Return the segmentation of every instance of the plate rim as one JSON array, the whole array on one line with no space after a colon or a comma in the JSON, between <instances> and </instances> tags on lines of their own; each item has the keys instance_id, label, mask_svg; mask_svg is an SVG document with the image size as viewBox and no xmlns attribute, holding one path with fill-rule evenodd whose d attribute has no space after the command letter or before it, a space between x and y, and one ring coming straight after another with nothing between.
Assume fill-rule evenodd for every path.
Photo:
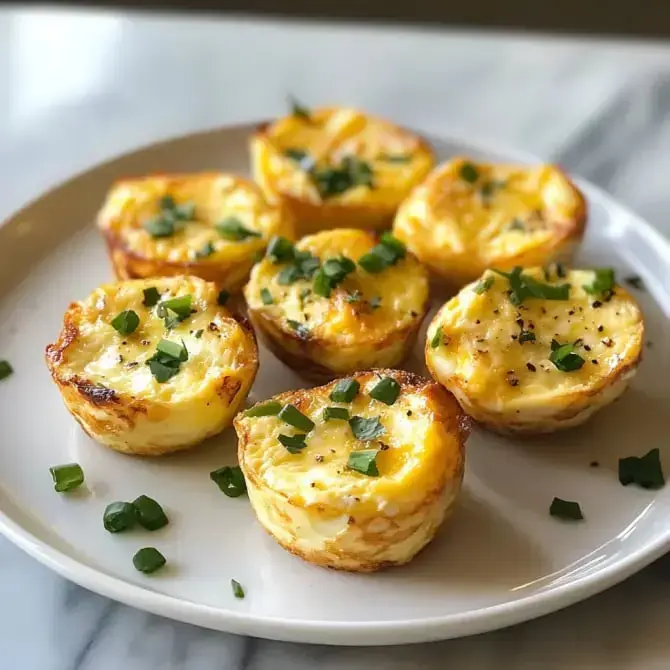
<instances>
[{"instance_id":1,"label":"plate rim","mask_svg":"<svg viewBox=\"0 0 670 670\"><path fill-rule=\"evenodd\" d=\"M502 628L536 618L578 602L617 584L648 565L670 549L670 526L652 540L634 550L627 556L597 570L545 591L514 600L464 612L414 619L369 622L316 621L301 619L286 619L224 609L165 594L109 574L86 564L55 548L25 528L9 514L0 508L0 533L32 557L58 574L87 589L128 605L168 618L225 632L291 642L359 646L419 643L465 636ZM166 137L115 155L81 170L38 194L0 223L0 228L15 221L34 205L89 173L103 168L127 157L170 144L209 134L242 132L257 127L258 121L211 127L180 135ZM606 204L635 222L636 230L659 255L666 266L670 269L670 241L644 219L605 191L587 180L574 176L575 181ZM524 163L543 161L530 153L509 148L488 138L419 131L429 141L453 144L485 153L496 153Z\"/></svg>"}]
</instances>

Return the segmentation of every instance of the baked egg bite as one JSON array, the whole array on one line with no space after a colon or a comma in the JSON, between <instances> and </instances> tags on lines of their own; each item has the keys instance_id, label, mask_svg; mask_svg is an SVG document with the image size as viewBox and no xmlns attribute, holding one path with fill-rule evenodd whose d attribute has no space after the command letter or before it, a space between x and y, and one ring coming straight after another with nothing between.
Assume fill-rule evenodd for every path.
<instances>
[{"instance_id":1,"label":"baked egg bite","mask_svg":"<svg viewBox=\"0 0 670 670\"><path fill-rule=\"evenodd\" d=\"M281 235L293 240L293 223L285 208L268 203L258 186L250 181L237 176L216 172L193 174L160 175L119 181L112 187L98 216L97 223L105 238L113 267L118 279L140 278L161 276L194 275L212 281L231 292L238 291L247 279L252 266L272 236Z\"/></svg>"},{"instance_id":2,"label":"baked egg bite","mask_svg":"<svg viewBox=\"0 0 670 670\"><path fill-rule=\"evenodd\" d=\"M239 440L238 455L252 506L261 525L287 550L316 565L365 573L408 562L431 540L456 501L461 488L464 466L464 446L468 433L467 421L453 397L437 384L407 372L394 370L375 370L357 373L317 388L287 392L257 404L236 417L234 423Z\"/></svg>"},{"instance_id":3,"label":"baked egg bite","mask_svg":"<svg viewBox=\"0 0 670 670\"><path fill-rule=\"evenodd\" d=\"M454 394L461 406L470 416L490 429L503 433L547 433L581 424L598 410L612 402L623 393L641 361L644 329L642 314L633 297L616 283L612 269L566 270L560 264L544 269L515 269L510 272L486 271L480 280L465 287L442 307L428 327L425 352L427 365L434 379Z\"/></svg>"},{"instance_id":4,"label":"baked egg bite","mask_svg":"<svg viewBox=\"0 0 670 670\"><path fill-rule=\"evenodd\" d=\"M278 358L307 377L323 380L365 368L396 366L406 357L413 344L427 309L428 299L428 276L426 271L401 243L387 233L378 240L374 233L353 229L334 229L303 238L295 246L283 238L275 238L268 246L266 258L254 266L249 282L244 289L249 315L255 327Z\"/></svg>"},{"instance_id":5,"label":"baked egg bite","mask_svg":"<svg viewBox=\"0 0 670 670\"><path fill-rule=\"evenodd\" d=\"M285 203L293 215L300 233L305 234L340 226L371 229L388 228L400 203L428 173L434 164L433 151L420 137L389 122L353 109L332 107L308 110L294 103L293 113L261 127L251 138L250 145L254 177L269 198Z\"/></svg>"},{"instance_id":6,"label":"baked egg bite","mask_svg":"<svg viewBox=\"0 0 670 670\"><path fill-rule=\"evenodd\" d=\"M258 355L253 330L221 305L218 287L197 277L185 276L127 281L100 286L84 300L70 305L65 314L62 330L56 342L46 347L46 362L68 409L89 436L114 450L130 454L153 456L191 447L223 430L228 425L249 391L257 371Z\"/></svg>"},{"instance_id":7,"label":"baked egg bite","mask_svg":"<svg viewBox=\"0 0 670 670\"><path fill-rule=\"evenodd\" d=\"M575 248L583 238L586 219L586 202L580 191L560 169L550 165L530 166L477 163L465 158L456 158L437 167L420 186L416 188L399 209L393 225L393 232L431 271L436 279L456 289L476 279L489 267L510 270L516 266L529 267L569 261Z\"/></svg>"}]
</instances>

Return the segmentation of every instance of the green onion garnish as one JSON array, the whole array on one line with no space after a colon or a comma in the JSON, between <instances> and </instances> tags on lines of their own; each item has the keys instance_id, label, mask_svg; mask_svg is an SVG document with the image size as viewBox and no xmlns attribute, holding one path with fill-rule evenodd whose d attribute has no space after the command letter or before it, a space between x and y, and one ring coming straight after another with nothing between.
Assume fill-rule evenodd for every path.
<instances>
[{"instance_id":1,"label":"green onion garnish","mask_svg":"<svg viewBox=\"0 0 670 670\"><path fill-rule=\"evenodd\" d=\"M305 443L306 435L304 434L298 434L291 436L283 434L279 434L278 437L279 442L292 454L300 453L306 446L306 441Z\"/></svg>"},{"instance_id":2,"label":"green onion garnish","mask_svg":"<svg viewBox=\"0 0 670 670\"><path fill-rule=\"evenodd\" d=\"M150 574L163 567L166 563L165 557L156 549L152 547L147 547L139 550L133 557L133 566L139 571L146 574Z\"/></svg>"},{"instance_id":3,"label":"green onion garnish","mask_svg":"<svg viewBox=\"0 0 670 670\"><path fill-rule=\"evenodd\" d=\"M231 216L214 225L220 236L229 241L243 241L251 237L262 237L261 233L247 228L243 224L238 218Z\"/></svg>"},{"instance_id":4,"label":"green onion garnish","mask_svg":"<svg viewBox=\"0 0 670 670\"><path fill-rule=\"evenodd\" d=\"M192 295L185 295L166 300L158 303L156 310L157 315L165 320L165 327L168 329L175 327L180 322L189 317L192 312Z\"/></svg>"},{"instance_id":5,"label":"green onion garnish","mask_svg":"<svg viewBox=\"0 0 670 670\"><path fill-rule=\"evenodd\" d=\"M258 404L248 409L244 413L246 417L255 417L274 416L278 415L282 408L282 405L276 401L269 401L264 403Z\"/></svg>"},{"instance_id":6,"label":"green onion garnish","mask_svg":"<svg viewBox=\"0 0 670 670\"><path fill-rule=\"evenodd\" d=\"M475 183L479 177L479 173L476 167L471 163L467 162L463 163L459 169L459 177L464 181L471 183Z\"/></svg>"},{"instance_id":7,"label":"green onion garnish","mask_svg":"<svg viewBox=\"0 0 670 670\"><path fill-rule=\"evenodd\" d=\"M641 277L634 275L636 276L630 276L625 278L626 283L632 287L636 289L641 291L645 290L645 285Z\"/></svg>"},{"instance_id":8,"label":"green onion garnish","mask_svg":"<svg viewBox=\"0 0 670 670\"><path fill-rule=\"evenodd\" d=\"M143 224L143 228L150 235L155 238L169 237L175 234L182 227L175 219L168 215L160 215L147 220Z\"/></svg>"},{"instance_id":9,"label":"green onion garnish","mask_svg":"<svg viewBox=\"0 0 670 670\"><path fill-rule=\"evenodd\" d=\"M543 283L526 274L523 274L521 267L517 266L509 273L494 269L494 272L508 279L510 287L509 293L511 302L516 306L520 305L526 298L537 298L551 300L568 300L570 295L570 284L551 285Z\"/></svg>"},{"instance_id":10,"label":"green onion garnish","mask_svg":"<svg viewBox=\"0 0 670 670\"><path fill-rule=\"evenodd\" d=\"M291 111L291 115L306 120L310 120L311 113L309 109L305 106L298 102L292 95L288 99Z\"/></svg>"},{"instance_id":11,"label":"green onion garnish","mask_svg":"<svg viewBox=\"0 0 670 670\"><path fill-rule=\"evenodd\" d=\"M385 432L385 428L381 423L379 417L367 418L358 416L354 416L349 419L349 423L353 433L356 438L363 441L368 441L373 440L381 436Z\"/></svg>"},{"instance_id":12,"label":"green onion garnish","mask_svg":"<svg viewBox=\"0 0 670 670\"><path fill-rule=\"evenodd\" d=\"M303 431L308 432L313 429L315 425L313 421L303 414L293 405L287 403L281 410L278 415L278 418L288 424Z\"/></svg>"},{"instance_id":13,"label":"green onion garnish","mask_svg":"<svg viewBox=\"0 0 670 670\"><path fill-rule=\"evenodd\" d=\"M281 285L289 285L300 279L310 279L320 267L320 261L308 251L300 251L294 250L291 262L282 269L277 276L277 282Z\"/></svg>"},{"instance_id":14,"label":"green onion garnish","mask_svg":"<svg viewBox=\"0 0 670 670\"><path fill-rule=\"evenodd\" d=\"M299 322L292 319L287 319L287 324L294 330L299 339L304 340L308 339L310 332L309 328L304 324Z\"/></svg>"},{"instance_id":15,"label":"green onion garnish","mask_svg":"<svg viewBox=\"0 0 670 670\"><path fill-rule=\"evenodd\" d=\"M5 379L13 373L13 369L10 363L6 360L0 360L0 381Z\"/></svg>"},{"instance_id":16,"label":"green onion garnish","mask_svg":"<svg viewBox=\"0 0 670 670\"><path fill-rule=\"evenodd\" d=\"M326 407L323 412L323 417L324 421L337 420L343 420L348 421L350 417L349 411L345 408L337 407Z\"/></svg>"},{"instance_id":17,"label":"green onion garnish","mask_svg":"<svg viewBox=\"0 0 670 670\"><path fill-rule=\"evenodd\" d=\"M240 599L244 599L245 595L245 592L243 588L240 583L233 579L231 579L231 587L235 598Z\"/></svg>"},{"instance_id":18,"label":"green onion garnish","mask_svg":"<svg viewBox=\"0 0 670 670\"><path fill-rule=\"evenodd\" d=\"M224 306L227 302L230 297L230 292L224 289L223 289L218 293L217 300L217 304L220 306Z\"/></svg>"},{"instance_id":19,"label":"green onion garnish","mask_svg":"<svg viewBox=\"0 0 670 670\"><path fill-rule=\"evenodd\" d=\"M205 258L210 256L215 253L215 249L214 245L212 241L207 241L199 251L198 249L195 253L196 258Z\"/></svg>"},{"instance_id":20,"label":"green onion garnish","mask_svg":"<svg viewBox=\"0 0 670 670\"><path fill-rule=\"evenodd\" d=\"M266 254L273 263L279 263L293 260L294 256L294 244L287 239L281 236L275 236L270 241L268 245Z\"/></svg>"},{"instance_id":21,"label":"green onion garnish","mask_svg":"<svg viewBox=\"0 0 670 670\"><path fill-rule=\"evenodd\" d=\"M583 520L583 515L580 506L578 502L562 500L562 499L555 497L550 506L550 515L563 519L570 520Z\"/></svg>"},{"instance_id":22,"label":"green onion garnish","mask_svg":"<svg viewBox=\"0 0 670 670\"><path fill-rule=\"evenodd\" d=\"M157 346L157 352L150 358L146 362L157 382L161 383L165 383L179 372L181 363L188 360L188 352L183 341L179 344L168 340L162 339Z\"/></svg>"},{"instance_id":23,"label":"green onion garnish","mask_svg":"<svg viewBox=\"0 0 670 670\"><path fill-rule=\"evenodd\" d=\"M342 379L337 382L330 395L330 399L334 402L347 403L351 402L356 396L360 390L360 386L359 382L353 379Z\"/></svg>"},{"instance_id":24,"label":"green onion garnish","mask_svg":"<svg viewBox=\"0 0 670 670\"><path fill-rule=\"evenodd\" d=\"M104 511L103 518L103 524L105 529L111 533L117 533L132 528L135 524L137 520L135 509L131 503L118 501L107 505Z\"/></svg>"},{"instance_id":25,"label":"green onion garnish","mask_svg":"<svg viewBox=\"0 0 670 670\"><path fill-rule=\"evenodd\" d=\"M273 298L271 292L266 288L262 288L260 292L260 296L263 304L266 305L270 305L274 303Z\"/></svg>"},{"instance_id":26,"label":"green onion garnish","mask_svg":"<svg viewBox=\"0 0 670 670\"><path fill-rule=\"evenodd\" d=\"M371 390L368 395L374 399L384 403L390 406L394 404L400 393L400 386L396 380L390 377L385 377L378 382Z\"/></svg>"},{"instance_id":27,"label":"green onion garnish","mask_svg":"<svg viewBox=\"0 0 670 670\"><path fill-rule=\"evenodd\" d=\"M480 295L484 294L486 292L490 289L494 282L494 278L491 276L489 276L481 280L480 280L474 288L474 292Z\"/></svg>"},{"instance_id":28,"label":"green onion garnish","mask_svg":"<svg viewBox=\"0 0 670 670\"><path fill-rule=\"evenodd\" d=\"M200 330L195 331L194 336L196 339L200 339L202 336L204 332L204 330L202 329L198 329Z\"/></svg>"},{"instance_id":29,"label":"green onion garnish","mask_svg":"<svg viewBox=\"0 0 670 670\"><path fill-rule=\"evenodd\" d=\"M618 468L618 474L620 483L625 486L633 483L645 489L656 489L664 486L665 481L660 460L660 453L658 448L654 448L642 457L637 457L633 456L619 459Z\"/></svg>"},{"instance_id":30,"label":"green onion garnish","mask_svg":"<svg viewBox=\"0 0 670 670\"><path fill-rule=\"evenodd\" d=\"M405 257L406 253L405 245L399 240L388 233L386 233L381 236L380 242L368 252L359 258L358 263L363 269L370 273L378 273L389 267Z\"/></svg>"},{"instance_id":31,"label":"green onion garnish","mask_svg":"<svg viewBox=\"0 0 670 670\"><path fill-rule=\"evenodd\" d=\"M356 186L364 186L373 189L373 171L370 164L353 156L345 156L339 166L317 167L312 163L309 167L308 172L319 192L320 196L324 199L338 195Z\"/></svg>"},{"instance_id":32,"label":"green onion garnish","mask_svg":"<svg viewBox=\"0 0 670 670\"><path fill-rule=\"evenodd\" d=\"M141 495L131 503L134 508L138 523L144 528L151 531L157 530L167 525L169 521L164 511L159 503L155 500L145 495Z\"/></svg>"},{"instance_id":33,"label":"green onion garnish","mask_svg":"<svg viewBox=\"0 0 670 670\"><path fill-rule=\"evenodd\" d=\"M54 466L49 468L54 484L54 489L58 492L67 492L75 489L81 485L84 481L84 474L80 465L76 463L71 463Z\"/></svg>"},{"instance_id":34,"label":"green onion garnish","mask_svg":"<svg viewBox=\"0 0 670 670\"><path fill-rule=\"evenodd\" d=\"M156 287L150 287L143 290L143 305L149 308L155 306L159 302L160 298L160 294Z\"/></svg>"},{"instance_id":35,"label":"green onion garnish","mask_svg":"<svg viewBox=\"0 0 670 670\"><path fill-rule=\"evenodd\" d=\"M585 361L580 355L575 352L575 345L571 343L561 345L556 340L552 340L551 345L551 353L549 357L550 361L554 364L556 368L564 372L569 372L578 370L583 366Z\"/></svg>"},{"instance_id":36,"label":"green onion garnish","mask_svg":"<svg viewBox=\"0 0 670 670\"><path fill-rule=\"evenodd\" d=\"M286 157L294 161L299 163L309 156L307 152L301 149L297 148L287 148L283 153Z\"/></svg>"},{"instance_id":37,"label":"green onion garnish","mask_svg":"<svg viewBox=\"0 0 670 670\"><path fill-rule=\"evenodd\" d=\"M359 451L352 451L349 455L347 464L347 468L368 476L379 476L379 472L376 461L378 450L361 450Z\"/></svg>"},{"instance_id":38,"label":"green onion garnish","mask_svg":"<svg viewBox=\"0 0 670 670\"><path fill-rule=\"evenodd\" d=\"M594 278L592 283L588 285L583 285L583 289L589 294L601 296L610 294L615 286L615 271L611 268L600 268L594 270Z\"/></svg>"},{"instance_id":39,"label":"green onion garnish","mask_svg":"<svg viewBox=\"0 0 670 670\"><path fill-rule=\"evenodd\" d=\"M179 343L161 338L157 346L157 351L170 358L183 362L188 360L188 352L183 341Z\"/></svg>"},{"instance_id":40,"label":"green onion garnish","mask_svg":"<svg viewBox=\"0 0 670 670\"><path fill-rule=\"evenodd\" d=\"M435 349L436 348L443 344L443 332L441 324L437 328L430 342L431 348Z\"/></svg>"},{"instance_id":41,"label":"green onion garnish","mask_svg":"<svg viewBox=\"0 0 670 670\"><path fill-rule=\"evenodd\" d=\"M238 497L245 493L247 489L244 476L239 466L224 466L210 473L210 479L215 482L221 491L227 496L233 498Z\"/></svg>"},{"instance_id":42,"label":"green onion garnish","mask_svg":"<svg viewBox=\"0 0 670 670\"><path fill-rule=\"evenodd\" d=\"M111 324L118 333L122 335L128 335L134 332L139 325L140 321L137 313L132 310L124 310L117 315L111 322Z\"/></svg>"},{"instance_id":43,"label":"green onion garnish","mask_svg":"<svg viewBox=\"0 0 670 670\"><path fill-rule=\"evenodd\" d=\"M316 294L326 298L330 296L332 290L344 280L346 276L355 270L356 266L352 260L343 256L326 260L316 274L314 279L313 290Z\"/></svg>"},{"instance_id":44,"label":"green onion garnish","mask_svg":"<svg viewBox=\"0 0 670 670\"><path fill-rule=\"evenodd\" d=\"M534 332L530 330L521 330L521 331L518 337L518 342L522 344L526 342L532 342L536 341L536 336Z\"/></svg>"}]
</instances>

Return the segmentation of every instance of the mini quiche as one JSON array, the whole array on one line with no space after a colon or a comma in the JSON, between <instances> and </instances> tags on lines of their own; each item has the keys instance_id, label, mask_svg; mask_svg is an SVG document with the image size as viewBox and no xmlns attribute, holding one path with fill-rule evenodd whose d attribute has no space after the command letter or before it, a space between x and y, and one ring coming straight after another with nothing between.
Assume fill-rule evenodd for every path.
<instances>
[{"instance_id":1,"label":"mini quiche","mask_svg":"<svg viewBox=\"0 0 670 670\"><path fill-rule=\"evenodd\" d=\"M460 493L464 467L464 448L469 426L454 398L437 384L403 371L372 370L332 382L321 387L284 393L238 414L234 423L239 440L239 462L246 480L250 501L260 523L285 549L320 566L360 572L368 572L409 562L433 537Z\"/></svg>"},{"instance_id":2,"label":"mini quiche","mask_svg":"<svg viewBox=\"0 0 670 670\"><path fill-rule=\"evenodd\" d=\"M310 378L323 380L369 367L392 367L400 363L408 353L415 339L427 309L428 299L428 276L424 268L405 250L404 246L389 234L382 235L379 241L373 233L352 229L335 229L303 238L295 246L283 238L276 238L269 243L266 259L255 265L244 291L251 320L275 354L288 365Z\"/></svg>"},{"instance_id":3,"label":"mini quiche","mask_svg":"<svg viewBox=\"0 0 670 670\"><path fill-rule=\"evenodd\" d=\"M228 425L249 391L257 371L258 355L253 331L221 305L225 292L220 293L215 285L196 277L173 277L128 281L105 285L97 289L85 300L71 304L65 314L63 328L57 341L46 348L47 364L69 411L93 439L119 452L151 456L188 448L221 431Z\"/></svg>"},{"instance_id":4,"label":"mini quiche","mask_svg":"<svg viewBox=\"0 0 670 670\"><path fill-rule=\"evenodd\" d=\"M231 292L238 291L247 279L251 268L257 257L262 254L269 239L276 234L293 239L293 223L284 208L269 204L258 187L248 180L225 173L207 172L203 173L155 176L119 181L111 189L99 214L97 222L106 240L111 261L118 279L144 278L158 276L193 275L212 281Z\"/></svg>"},{"instance_id":5,"label":"mini quiche","mask_svg":"<svg viewBox=\"0 0 670 670\"><path fill-rule=\"evenodd\" d=\"M346 108L325 108L309 110L294 104L293 114L263 126L252 136L250 145L254 177L268 197L286 204L294 216L299 230L303 234L340 226L373 229L388 228L399 205L413 187L423 179L434 165L434 157L431 149L421 138L386 121Z\"/></svg>"},{"instance_id":6,"label":"mini quiche","mask_svg":"<svg viewBox=\"0 0 670 670\"><path fill-rule=\"evenodd\" d=\"M522 270L518 267L509 272L487 270L480 280L465 287L442 307L427 330L426 363L433 377L454 394L466 412L487 427L502 433L546 433L578 425L622 394L641 360L644 326L640 309L629 293L615 283L612 269L566 271L560 264L543 270L538 268Z\"/></svg>"},{"instance_id":7,"label":"mini quiche","mask_svg":"<svg viewBox=\"0 0 670 670\"><path fill-rule=\"evenodd\" d=\"M575 248L583 237L586 219L586 203L581 193L565 174L554 166L544 165L534 167L477 163L459 157L437 167L400 207L392 231L434 274L435 278L456 289L474 280L490 267L510 270L517 266L529 267L569 261Z\"/></svg>"}]
</instances>

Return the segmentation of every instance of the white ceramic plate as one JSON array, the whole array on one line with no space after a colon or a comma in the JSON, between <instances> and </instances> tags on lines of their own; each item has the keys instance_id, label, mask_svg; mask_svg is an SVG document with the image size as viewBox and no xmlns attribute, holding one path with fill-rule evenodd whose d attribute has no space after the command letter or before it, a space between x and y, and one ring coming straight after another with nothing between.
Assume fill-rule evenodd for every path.
<instances>
[{"instance_id":1,"label":"white ceramic plate","mask_svg":"<svg viewBox=\"0 0 670 670\"><path fill-rule=\"evenodd\" d=\"M247 173L246 141L251 125L202 133L155 145L104 164L72 180L32 204L0 227L0 358L10 359L17 373L0 384L0 530L28 553L73 581L112 598L172 618L232 632L292 641L357 645L417 642L477 633L545 614L609 587L649 563L670 547L670 486L656 493L619 485L616 459L658 447L670 474L667 386L669 377L670 251L665 241L646 224L594 187L582 182L592 213L580 260L587 266L613 265L621 276L641 274L649 292L637 292L646 316L649 345L643 364L628 393L581 429L536 441L507 440L476 430L469 441L464 495L459 510L427 550L408 566L373 575L353 575L316 568L284 552L255 522L247 498L229 499L208 479L210 470L235 462L235 438L232 429L192 453L146 461L113 453L90 440L67 413L43 363L43 347L57 336L66 306L112 276L93 218L110 181L124 175L217 168ZM134 531L112 537L102 526L102 511L109 501L132 499L143 492L162 502L172 520L169 526L151 535ZM250 399L256 400L305 383L263 350L260 371ZM53 492L48 466L77 460L86 472L88 491L66 496ZM137 547L154 544L168 557L169 568L147 578L133 569L131 558ZM514 161L521 157L456 141L432 139L441 160L457 153ZM563 523L547 515L552 496L580 501L587 520L579 524ZM237 601L230 592L231 577L244 584L248 597ZM423 365L419 350L413 367Z\"/></svg>"}]
</instances>

